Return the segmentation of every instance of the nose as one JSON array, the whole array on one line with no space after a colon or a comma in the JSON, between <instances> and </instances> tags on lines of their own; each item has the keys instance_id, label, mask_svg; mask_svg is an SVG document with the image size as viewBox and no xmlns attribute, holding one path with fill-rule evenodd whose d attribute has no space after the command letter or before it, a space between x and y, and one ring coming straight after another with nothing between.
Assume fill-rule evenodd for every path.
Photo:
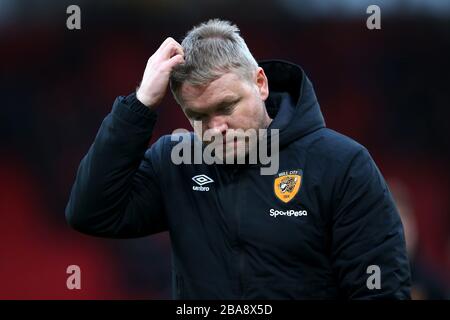
<instances>
[{"instance_id":1,"label":"nose","mask_svg":"<svg viewBox=\"0 0 450 320\"><path fill-rule=\"evenodd\" d=\"M227 131L228 127L226 120L224 116L214 116L210 118L207 124L207 129L213 130L224 135L225 135L226 131Z\"/></svg>"}]
</instances>

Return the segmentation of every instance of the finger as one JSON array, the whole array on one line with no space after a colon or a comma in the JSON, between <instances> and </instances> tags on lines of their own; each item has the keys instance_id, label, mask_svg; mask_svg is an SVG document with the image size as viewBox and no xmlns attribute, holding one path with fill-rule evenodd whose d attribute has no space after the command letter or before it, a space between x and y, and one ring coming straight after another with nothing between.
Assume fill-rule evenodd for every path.
<instances>
[{"instance_id":1,"label":"finger","mask_svg":"<svg viewBox=\"0 0 450 320\"><path fill-rule=\"evenodd\" d=\"M174 39L170 37L168 37L163 41L159 47L152 56L152 57L149 58L149 60L152 58L156 58L162 55L162 53L167 46L174 41Z\"/></svg>"},{"instance_id":2,"label":"finger","mask_svg":"<svg viewBox=\"0 0 450 320\"><path fill-rule=\"evenodd\" d=\"M175 40L171 37L167 37L160 46L158 50L162 50L164 48L170 43Z\"/></svg>"},{"instance_id":3,"label":"finger","mask_svg":"<svg viewBox=\"0 0 450 320\"><path fill-rule=\"evenodd\" d=\"M161 46L161 51L165 50L166 47L170 45L173 45L181 47L181 46L176 40L171 37L170 37L166 38L166 39Z\"/></svg>"},{"instance_id":4,"label":"finger","mask_svg":"<svg viewBox=\"0 0 450 320\"><path fill-rule=\"evenodd\" d=\"M184 51L182 47L180 45L170 44L163 50L163 58L168 59L169 59L176 55L180 55L184 56Z\"/></svg>"},{"instance_id":5,"label":"finger","mask_svg":"<svg viewBox=\"0 0 450 320\"><path fill-rule=\"evenodd\" d=\"M177 54L170 58L167 62L169 68L171 69L175 67L177 65L185 62L183 56L179 54Z\"/></svg>"}]
</instances>

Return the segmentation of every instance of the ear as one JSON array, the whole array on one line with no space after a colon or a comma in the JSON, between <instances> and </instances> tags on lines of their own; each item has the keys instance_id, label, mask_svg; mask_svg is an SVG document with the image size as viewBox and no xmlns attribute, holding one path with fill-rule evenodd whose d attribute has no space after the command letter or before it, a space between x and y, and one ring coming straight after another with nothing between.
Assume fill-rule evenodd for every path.
<instances>
[{"instance_id":1,"label":"ear","mask_svg":"<svg viewBox=\"0 0 450 320\"><path fill-rule=\"evenodd\" d=\"M255 83L257 87L260 94L261 99L264 101L266 100L269 94L268 81L268 80L263 69L264 68L259 67L256 69L255 82Z\"/></svg>"}]
</instances>

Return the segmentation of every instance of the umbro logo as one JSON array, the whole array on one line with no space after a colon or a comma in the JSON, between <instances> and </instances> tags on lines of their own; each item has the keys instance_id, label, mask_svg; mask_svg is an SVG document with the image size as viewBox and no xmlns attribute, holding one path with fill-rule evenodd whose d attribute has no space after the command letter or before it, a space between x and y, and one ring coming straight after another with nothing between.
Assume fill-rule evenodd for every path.
<instances>
[{"instance_id":1,"label":"umbro logo","mask_svg":"<svg viewBox=\"0 0 450 320\"><path fill-rule=\"evenodd\" d=\"M202 174L201 175L197 175L191 178L198 186L192 186L192 189L195 191L209 191L209 187L207 186L205 187L204 185L215 182L215 181L206 175Z\"/></svg>"}]
</instances>

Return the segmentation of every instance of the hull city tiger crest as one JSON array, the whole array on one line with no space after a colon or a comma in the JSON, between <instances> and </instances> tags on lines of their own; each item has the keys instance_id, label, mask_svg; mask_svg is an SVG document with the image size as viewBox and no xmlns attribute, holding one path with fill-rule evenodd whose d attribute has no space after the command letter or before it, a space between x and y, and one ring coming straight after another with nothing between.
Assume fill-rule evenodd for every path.
<instances>
[{"instance_id":1,"label":"hull city tiger crest","mask_svg":"<svg viewBox=\"0 0 450 320\"><path fill-rule=\"evenodd\" d=\"M281 200L282 202L286 203L292 200L298 192L301 186L302 180L302 170L289 170L291 171L286 171L279 173L277 178L275 178L274 183L274 192L277 198Z\"/></svg>"}]
</instances>

